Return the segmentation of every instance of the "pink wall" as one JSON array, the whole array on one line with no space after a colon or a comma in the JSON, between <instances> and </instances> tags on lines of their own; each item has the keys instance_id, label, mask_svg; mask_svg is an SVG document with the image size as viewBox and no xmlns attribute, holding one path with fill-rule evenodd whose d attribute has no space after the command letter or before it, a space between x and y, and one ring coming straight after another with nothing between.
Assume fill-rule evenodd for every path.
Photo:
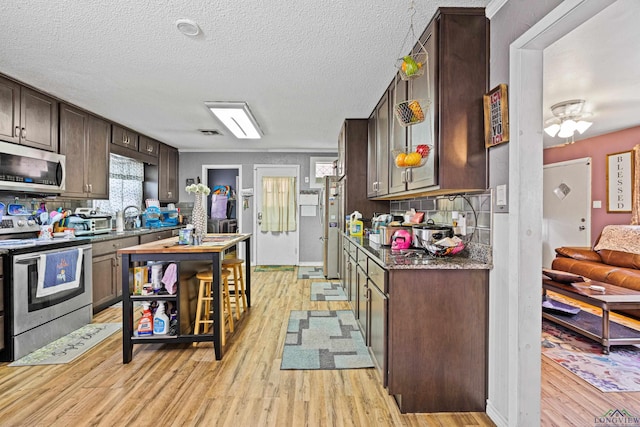
<instances>
[{"instance_id":1,"label":"pink wall","mask_svg":"<svg viewBox=\"0 0 640 427\"><path fill-rule=\"evenodd\" d=\"M544 149L543 154L543 163L547 164L570 160L587 157L592 157L592 200L602 200L602 207L597 209L592 208L591 233L594 243L605 225L614 224L629 224L631 219L631 213L608 213L606 207L607 198L606 181L606 155L608 154L631 150L635 145L640 144L640 126L587 139L566 146Z\"/></svg>"}]
</instances>

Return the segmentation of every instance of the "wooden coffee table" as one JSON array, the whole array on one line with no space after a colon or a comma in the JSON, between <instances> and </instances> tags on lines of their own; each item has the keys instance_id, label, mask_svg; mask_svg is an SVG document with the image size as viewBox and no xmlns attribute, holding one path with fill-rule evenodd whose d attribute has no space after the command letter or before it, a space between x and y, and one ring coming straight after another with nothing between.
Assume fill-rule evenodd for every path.
<instances>
[{"instance_id":1,"label":"wooden coffee table","mask_svg":"<svg viewBox=\"0 0 640 427\"><path fill-rule=\"evenodd\" d=\"M543 297L548 298L547 291L551 291L602 309L602 315L599 316L583 311L576 315L557 314L543 310L542 317L598 342L603 346L603 354L609 354L610 346L640 344L640 331L624 326L609 320L610 310L635 309L640 309L640 292L596 281L569 283L562 283L543 278ZM589 285L597 285L605 288L604 293L590 289ZM616 333L611 332L613 327Z\"/></svg>"}]
</instances>

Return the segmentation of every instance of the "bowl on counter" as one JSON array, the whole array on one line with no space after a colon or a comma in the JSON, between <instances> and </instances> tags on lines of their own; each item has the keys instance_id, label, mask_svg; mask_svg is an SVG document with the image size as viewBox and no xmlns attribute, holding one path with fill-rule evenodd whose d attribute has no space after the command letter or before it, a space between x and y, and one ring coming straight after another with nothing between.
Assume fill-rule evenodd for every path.
<instances>
[{"instance_id":1,"label":"bowl on counter","mask_svg":"<svg viewBox=\"0 0 640 427\"><path fill-rule=\"evenodd\" d=\"M451 256L461 252L465 247L465 243L460 240L455 245L451 246L440 244L434 243L426 244L424 247L425 250L432 255L438 257L442 257Z\"/></svg>"}]
</instances>

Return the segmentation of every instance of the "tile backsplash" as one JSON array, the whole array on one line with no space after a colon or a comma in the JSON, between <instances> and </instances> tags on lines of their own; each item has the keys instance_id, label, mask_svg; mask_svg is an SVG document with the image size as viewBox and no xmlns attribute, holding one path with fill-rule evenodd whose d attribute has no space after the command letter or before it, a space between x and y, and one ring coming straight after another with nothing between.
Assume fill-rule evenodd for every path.
<instances>
[{"instance_id":1,"label":"tile backsplash","mask_svg":"<svg viewBox=\"0 0 640 427\"><path fill-rule=\"evenodd\" d=\"M445 224L449 225L453 224L452 213L457 212L465 217L467 236L472 235L471 241L484 245L490 246L492 242L491 224L492 214L491 191L483 193L460 194L418 198L405 200L391 201L390 205L391 213L395 215L401 215L412 208L425 213L424 221L431 219L437 224Z\"/></svg>"}]
</instances>

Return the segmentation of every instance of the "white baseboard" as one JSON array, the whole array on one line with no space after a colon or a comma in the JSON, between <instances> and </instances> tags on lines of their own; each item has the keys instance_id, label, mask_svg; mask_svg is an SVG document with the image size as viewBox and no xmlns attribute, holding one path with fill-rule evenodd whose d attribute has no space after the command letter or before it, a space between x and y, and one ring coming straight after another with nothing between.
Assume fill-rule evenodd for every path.
<instances>
[{"instance_id":1,"label":"white baseboard","mask_svg":"<svg viewBox=\"0 0 640 427\"><path fill-rule=\"evenodd\" d=\"M490 400L487 400L486 413L489 417L496 425L498 427L508 427L508 420L498 411L496 409L492 404Z\"/></svg>"}]
</instances>

